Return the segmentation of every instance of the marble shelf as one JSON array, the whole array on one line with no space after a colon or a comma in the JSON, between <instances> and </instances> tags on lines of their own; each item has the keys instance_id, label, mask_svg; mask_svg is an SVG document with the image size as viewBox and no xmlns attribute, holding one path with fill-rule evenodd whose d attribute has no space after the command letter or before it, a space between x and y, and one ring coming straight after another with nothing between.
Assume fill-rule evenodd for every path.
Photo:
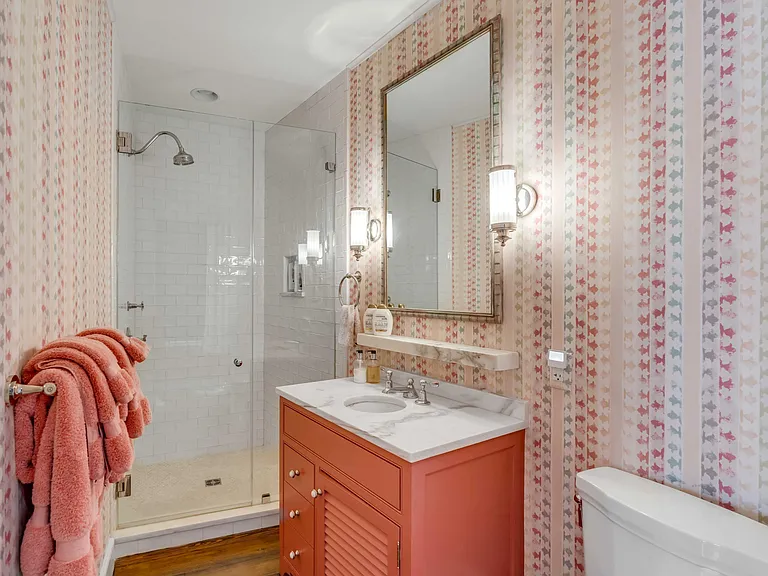
<instances>
[{"instance_id":1,"label":"marble shelf","mask_svg":"<svg viewBox=\"0 0 768 576\"><path fill-rule=\"evenodd\" d=\"M394 335L390 336L381 336L366 334L357 334L357 344L362 346L399 353L439 360L445 362L455 363L495 371L501 371L518 369L520 365L519 353L509 351L452 343Z\"/></svg>"}]
</instances>

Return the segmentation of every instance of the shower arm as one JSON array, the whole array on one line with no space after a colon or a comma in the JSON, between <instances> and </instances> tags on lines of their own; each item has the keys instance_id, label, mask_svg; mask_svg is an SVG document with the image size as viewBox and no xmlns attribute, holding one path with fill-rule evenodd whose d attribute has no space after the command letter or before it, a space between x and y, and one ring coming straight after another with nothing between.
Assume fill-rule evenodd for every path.
<instances>
[{"instance_id":1,"label":"shower arm","mask_svg":"<svg viewBox=\"0 0 768 576\"><path fill-rule=\"evenodd\" d=\"M185 152L184 148L179 139L175 134L169 131L159 131L142 147L138 150L131 150L129 155L138 155L143 153L153 144L156 139L162 135L166 135L172 137L178 145L180 152Z\"/></svg>"}]
</instances>

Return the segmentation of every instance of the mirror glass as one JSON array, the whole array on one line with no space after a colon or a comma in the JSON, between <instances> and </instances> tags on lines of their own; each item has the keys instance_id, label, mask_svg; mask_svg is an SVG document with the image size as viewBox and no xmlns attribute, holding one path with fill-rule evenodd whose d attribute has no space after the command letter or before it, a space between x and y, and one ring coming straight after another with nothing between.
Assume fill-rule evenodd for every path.
<instances>
[{"instance_id":1,"label":"mirror glass","mask_svg":"<svg viewBox=\"0 0 768 576\"><path fill-rule=\"evenodd\" d=\"M488 171L493 166L492 153L493 145L491 28L452 49L443 57L385 91L385 148L387 220L389 224L386 261L387 304L394 307L457 313L493 315L493 243L489 228Z\"/></svg>"}]
</instances>

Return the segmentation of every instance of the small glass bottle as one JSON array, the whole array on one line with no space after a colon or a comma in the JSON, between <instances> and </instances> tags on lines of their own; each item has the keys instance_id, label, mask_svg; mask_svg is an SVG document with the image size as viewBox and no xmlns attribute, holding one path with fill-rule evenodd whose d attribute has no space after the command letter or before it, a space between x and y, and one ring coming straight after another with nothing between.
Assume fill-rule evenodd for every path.
<instances>
[{"instance_id":1,"label":"small glass bottle","mask_svg":"<svg viewBox=\"0 0 768 576\"><path fill-rule=\"evenodd\" d=\"M380 367L377 360L377 355L375 350L371 350L369 353L369 359L367 367L367 382L373 384L380 384Z\"/></svg>"},{"instance_id":2,"label":"small glass bottle","mask_svg":"<svg viewBox=\"0 0 768 576\"><path fill-rule=\"evenodd\" d=\"M354 362L353 367L353 381L356 383L366 383L367 375L367 370L363 355L363 350L357 350L357 358Z\"/></svg>"}]
</instances>

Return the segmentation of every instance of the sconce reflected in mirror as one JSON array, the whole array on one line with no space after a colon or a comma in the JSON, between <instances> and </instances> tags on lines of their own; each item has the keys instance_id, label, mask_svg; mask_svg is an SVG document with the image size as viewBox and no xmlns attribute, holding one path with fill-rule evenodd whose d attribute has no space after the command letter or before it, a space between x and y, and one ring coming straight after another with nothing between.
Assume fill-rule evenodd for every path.
<instances>
[{"instance_id":1,"label":"sconce reflected in mirror","mask_svg":"<svg viewBox=\"0 0 768 576\"><path fill-rule=\"evenodd\" d=\"M496 238L503 247L510 238L510 234L516 230L518 217L523 217L531 213L537 204L538 196L536 190L528 184L517 184L516 169L511 165L501 165L493 168L489 171L489 190L490 224L491 231L496 234Z\"/></svg>"},{"instance_id":2,"label":"sconce reflected in mirror","mask_svg":"<svg viewBox=\"0 0 768 576\"><path fill-rule=\"evenodd\" d=\"M307 244L300 243L302 244L298 244L298 264L303 266L307 264Z\"/></svg>"},{"instance_id":3,"label":"sconce reflected in mirror","mask_svg":"<svg viewBox=\"0 0 768 576\"><path fill-rule=\"evenodd\" d=\"M362 254L368 247L371 242L375 242L380 239L382 231L381 220L374 218L370 219L370 209L362 207L353 207L350 211L350 248L358 261L361 258Z\"/></svg>"},{"instance_id":4,"label":"sconce reflected in mirror","mask_svg":"<svg viewBox=\"0 0 768 576\"><path fill-rule=\"evenodd\" d=\"M320 239L320 230L307 230L307 242L306 246L307 254L307 258L309 262L314 263L322 257Z\"/></svg>"}]
</instances>

